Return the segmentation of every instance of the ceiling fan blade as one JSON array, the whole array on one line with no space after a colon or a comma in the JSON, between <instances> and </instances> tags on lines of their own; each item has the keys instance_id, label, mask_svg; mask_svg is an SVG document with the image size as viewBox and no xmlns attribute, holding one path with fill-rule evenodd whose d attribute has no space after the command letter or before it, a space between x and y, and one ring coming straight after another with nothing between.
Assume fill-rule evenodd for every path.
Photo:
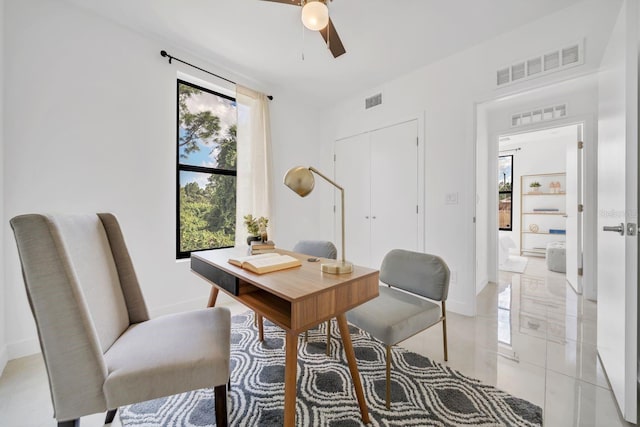
<instances>
[{"instance_id":1,"label":"ceiling fan blade","mask_svg":"<svg viewBox=\"0 0 640 427\"><path fill-rule=\"evenodd\" d=\"M268 1L287 4L298 6L301 6L301 0L262 0L264 1Z\"/></svg>"},{"instance_id":2,"label":"ceiling fan blade","mask_svg":"<svg viewBox=\"0 0 640 427\"><path fill-rule=\"evenodd\" d=\"M333 55L335 59L346 52L346 51L330 18L328 25L323 29L319 31L327 44Z\"/></svg>"}]
</instances>

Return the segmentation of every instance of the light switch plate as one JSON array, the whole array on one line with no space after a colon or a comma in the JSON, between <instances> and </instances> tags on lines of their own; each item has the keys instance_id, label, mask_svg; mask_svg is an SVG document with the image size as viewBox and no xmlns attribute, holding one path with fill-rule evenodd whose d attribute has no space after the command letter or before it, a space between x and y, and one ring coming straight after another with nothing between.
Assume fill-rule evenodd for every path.
<instances>
[{"instance_id":1,"label":"light switch plate","mask_svg":"<svg viewBox=\"0 0 640 427\"><path fill-rule=\"evenodd\" d=\"M450 204L448 205L454 204L458 204L458 193L456 192L452 192L454 193L447 193L445 196L445 204Z\"/></svg>"}]
</instances>

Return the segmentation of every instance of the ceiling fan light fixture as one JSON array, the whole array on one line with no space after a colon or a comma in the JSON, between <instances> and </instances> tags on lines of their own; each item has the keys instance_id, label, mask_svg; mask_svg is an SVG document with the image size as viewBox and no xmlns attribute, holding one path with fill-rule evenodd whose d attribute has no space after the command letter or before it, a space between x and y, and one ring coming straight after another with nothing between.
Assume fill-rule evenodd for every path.
<instances>
[{"instance_id":1,"label":"ceiling fan light fixture","mask_svg":"<svg viewBox=\"0 0 640 427\"><path fill-rule=\"evenodd\" d=\"M329 24L329 15L327 6L322 0L309 0L303 5L301 18L305 27L316 32L323 29Z\"/></svg>"}]
</instances>

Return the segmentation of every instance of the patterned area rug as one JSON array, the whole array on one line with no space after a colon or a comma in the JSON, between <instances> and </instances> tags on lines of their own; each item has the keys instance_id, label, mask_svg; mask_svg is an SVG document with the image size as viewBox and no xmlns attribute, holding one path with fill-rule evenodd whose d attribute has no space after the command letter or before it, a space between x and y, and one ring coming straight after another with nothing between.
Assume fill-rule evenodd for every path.
<instances>
[{"instance_id":1,"label":"patterned area rug","mask_svg":"<svg viewBox=\"0 0 640 427\"><path fill-rule=\"evenodd\" d=\"M385 409L385 347L357 328L349 326L373 426L542 426L542 411L540 407L463 375L455 370L397 346L393 347L392 384L392 410ZM232 366L231 389L229 393L229 421L231 426L281 426L283 422L284 390L284 331L265 320L265 342L259 343L252 313L232 317ZM309 342L300 337L298 364L298 387L296 413L296 424L300 426L362 426L359 411L345 355L338 334L337 324L334 319L331 358L325 355L325 324L309 332ZM206 427L215 425L212 389L205 389L123 407L118 411L123 427L189 426Z\"/></svg>"}]
</instances>

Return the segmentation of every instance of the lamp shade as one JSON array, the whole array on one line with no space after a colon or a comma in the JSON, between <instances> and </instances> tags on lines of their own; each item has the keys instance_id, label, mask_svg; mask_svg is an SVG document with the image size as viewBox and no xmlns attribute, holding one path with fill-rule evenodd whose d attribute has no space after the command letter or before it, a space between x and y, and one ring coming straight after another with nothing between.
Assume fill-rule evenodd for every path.
<instances>
[{"instance_id":1,"label":"lamp shade","mask_svg":"<svg viewBox=\"0 0 640 427\"><path fill-rule=\"evenodd\" d=\"M307 196L313 190L315 182L312 172L308 168L301 166L290 168L284 178L284 184L300 196L303 197Z\"/></svg>"},{"instance_id":2,"label":"lamp shade","mask_svg":"<svg viewBox=\"0 0 640 427\"><path fill-rule=\"evenodd\" d=\"M313 31L318 31L326 27L329 21L329 15L327 6L322 0L307 0L302 9L302 14L301 18L304 26Z\"/></svg>"}]
</instances>

